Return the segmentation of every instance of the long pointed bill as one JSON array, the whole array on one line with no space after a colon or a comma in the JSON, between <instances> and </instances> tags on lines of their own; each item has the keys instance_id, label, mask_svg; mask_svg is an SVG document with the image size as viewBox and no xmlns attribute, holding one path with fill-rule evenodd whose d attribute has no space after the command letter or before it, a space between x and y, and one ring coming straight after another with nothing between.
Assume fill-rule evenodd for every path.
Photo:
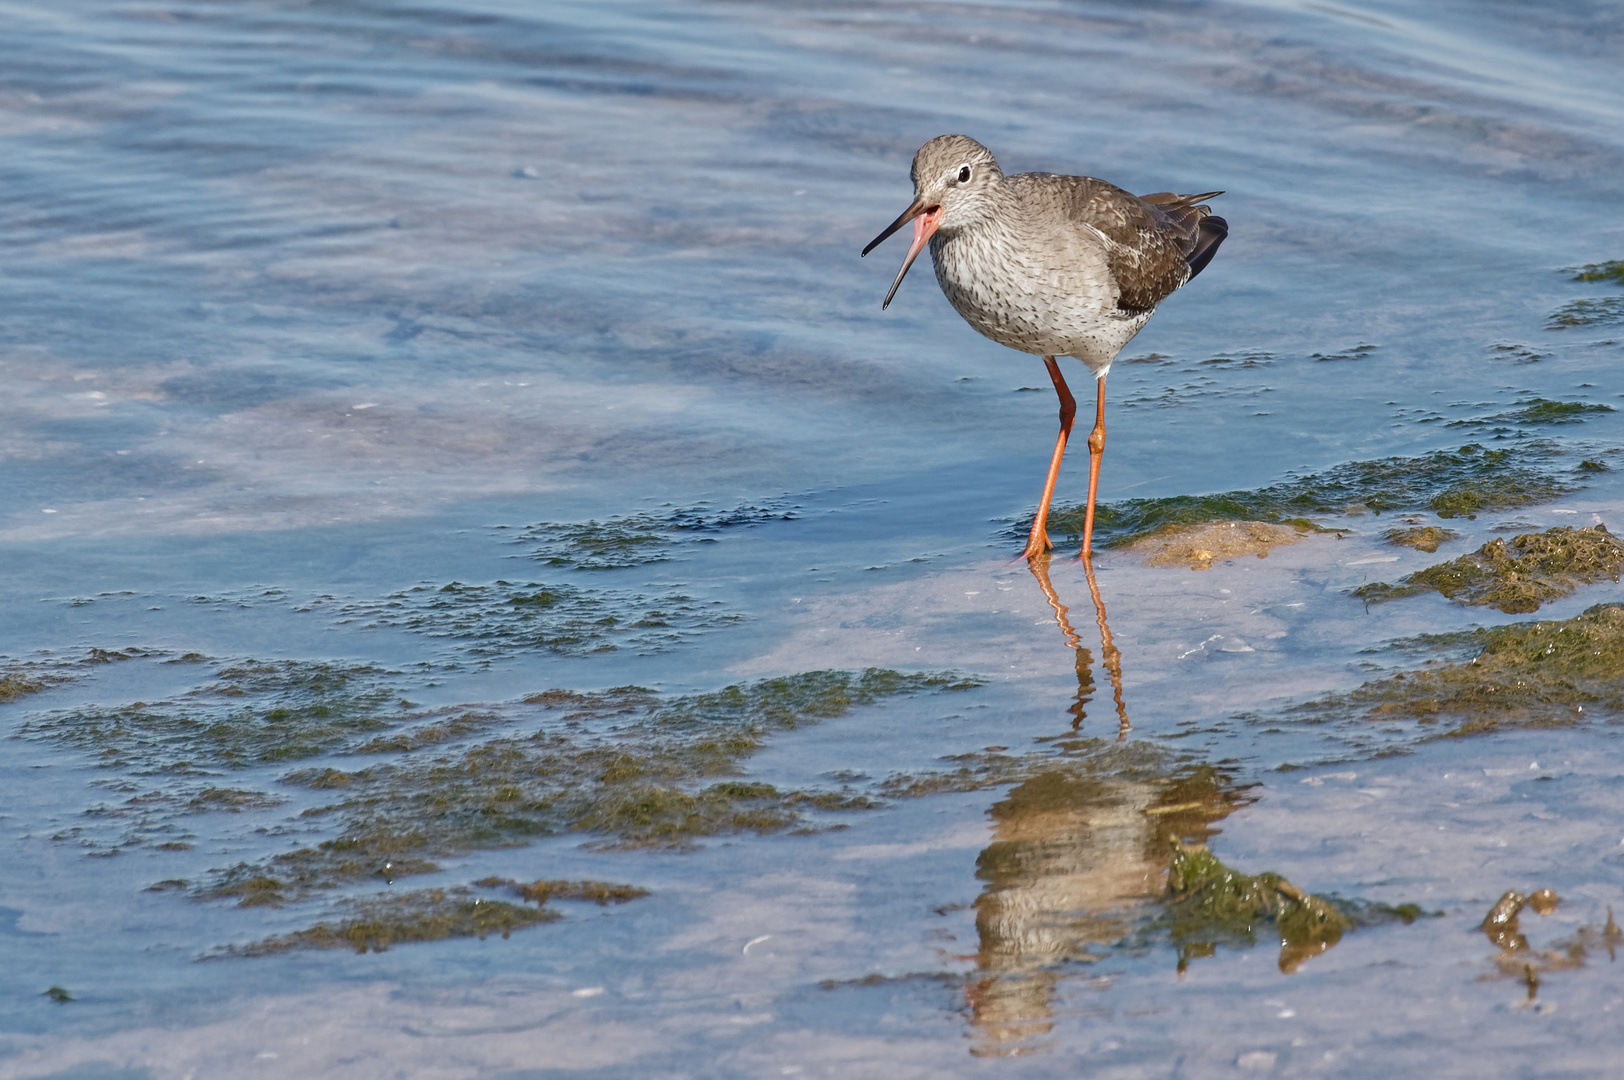
<instances>
[{"instance_id":1,"label":"long pointed bill","mask_svg":"<svg viewBox=\"0 0 1624 1080\"><path fill-rule=\"evenodd\" d=\"M941 224L942 210L940 206L923 207L917 198L892 224L864 249L862 254L866 254L912 219L914 226L914 237L907 255L882 304L882 309L887 308L912 264Z\"/></svg>"},{"instance_id":2,"label":"long pointed bill","mask_svg":"<svg viewBox=\"0 0 1624 1080\"><path fill-rule=\"evenodd\" d=\"M916 216L924 210L923 204L916 198L905 211L862 250L861 256L865 256L873 250Z\"/></svg>"}]
</instances>

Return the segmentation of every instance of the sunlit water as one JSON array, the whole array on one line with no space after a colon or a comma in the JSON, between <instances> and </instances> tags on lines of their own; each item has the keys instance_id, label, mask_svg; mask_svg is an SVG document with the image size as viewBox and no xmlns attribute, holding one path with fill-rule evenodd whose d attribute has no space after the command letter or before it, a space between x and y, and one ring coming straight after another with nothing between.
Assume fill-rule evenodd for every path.
<instances>
[{"instance_id":1,"label":"sunlit water","mask_svg":"<svg viewBox=\"0 0 1624 1080\"><path fill-rule=\"evenodd\" d=\"M745 772L782 788L930 770L945 757L1068 734L1077 716L1076 656L1016 552L1053 436L1054 403L1040 364L972 334L918 270L880 312L902 245L856 254L907 202L909 156L930 135L962 130L988 144L1008 171L1088 172L1137 191L1220 189L1232 236L1204 276L1168 301L1112 371L1103 500L1235 490L1346 462L1493 440L1487 427L1450 426L1536 397L1624 406L1620 327L1546 328L1562 304L1617 293L1559 271L1624 255L1617 180L1624 172L1624 18L1612 5L1406 4L533 4L0 4L0 463L0 654L37 663L135 647L146 657L73 670L74 679L0 708L9 733L71 708L177 698L247 658L373 664L420 707L486 706L526 729L525 695L636 684L675 694L824 668L960 672L987 680L978 691L891 699L772 739ZM975 923L998 843L1024 843L1007 788L897 800L813 835L719 836L690 851L596 851L577 834L449 859L412 888L498 877L628 881L653 893L624 907L561 906L565 920L498 938L197 962L198 955L309 925L321 904L244 908L147 888L328 838L308 790L275 807L186 817L187 850L162 850L113 806L171 781L98 766L94 751L26 738L0 743L0 1076L851 1076L1600 1075L1619 1052L1624 980L1601 953L1529 990L1500 974L1478 922L1503 890L1554 887L1568 902L1525 931L1540 946L1624 910L1619 746L1605 725L1419 744L1411 731L1269 727L1254 717L1363 682L1391 639L1513 619L1431 596L1367 609L1345 591L1438 561L1379 541L1389 522L1363 517L1292 547L1199 572L1147 568L1120 551L1099 558L1099 584L1121 660L1119 712L1081 567L1056 560L1053 583L1095 665L1080 732L1167 747L1257 785L1211 845L1231 866L1278 872L1314 891L1440 910L1445 917L1363 929L1286 975L1269 940L1192 961L1181 979L1169 944L1115 950L1109 928L1043 951L1070 879L1157 873L1082 837L1002 895L1031 909L1030 949ZM622 622L563 652L401 621L414 598L497 583L576 590ZM596 572L536 559L528 524L763 508L670 545L669 560ZM1620 412L1538 433L1614 467L1561 501L1453 523L1453 556L1505 530L1624 521ZM286 765L210 773L233 787L277 792ZM1603 583L1541 609L1559 619L1622 593ZM1131 831L1145 802L1126 780L1106 801ZM1078 501L1085 471L1072 462L1058 497Z\"/></svg>"}]
</instances>

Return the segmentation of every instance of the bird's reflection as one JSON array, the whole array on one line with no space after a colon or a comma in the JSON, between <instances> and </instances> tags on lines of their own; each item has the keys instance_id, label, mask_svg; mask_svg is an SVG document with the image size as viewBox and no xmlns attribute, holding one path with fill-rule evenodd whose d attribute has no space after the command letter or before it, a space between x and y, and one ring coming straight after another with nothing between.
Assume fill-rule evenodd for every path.
<instances>
[{"instance_id":1,"label":"bird's reflection","mask_svg":"<svg viewBox=\"0 0 1624 1080\"><path fill-rule=\"evenodd\" d=\"M1061 963L1097 960L1090 950L1117 942L1128 929L1130 913L1159 894L1166 859L1155 849L1147 811L1157 801L1156 785L1120 779L1070 775L1058 770L1023 782L992 808L994 839L977 860L977 875L985 884L975 904L979 971L968 990L973 1022L979 1030L973 1052L982 1057L1018 1053L1052 1027L1053 999Z\"/></svg>"},{"instance_id":2,"label":"bird's reflection","mask_svg":"<svg viewBox=\"0 0 1624 1080\"><path fill-rule=\"evenodd\" d=\"M1240 796L1209 766L1168 776L1134 776L1129 770L1097 768L1080 758L1025 780L992 807L994 840L978 857L977 876L985 883L975 906L978 936L977 971L966 990L975 1031L972 1054L1001 1057L1031 1051L1052 1027L1063 966L1097 961L1134 926L1146 906L1161 897L1174 839L1201 844L1215 831L1210 826L1236 806ZM1049 577L1046 558L1029 563L1069 647L1076 651L1077 693L1071 708L1073 731L1081 731L1094 688L1091 651L1083 645ZM1124 742L1130 726L1122 695L1120 654L1113 642L1092 567L1084 564L1101 634L1102 653L1115 700L1118 742Z\"/></svg>"}]
</instances>

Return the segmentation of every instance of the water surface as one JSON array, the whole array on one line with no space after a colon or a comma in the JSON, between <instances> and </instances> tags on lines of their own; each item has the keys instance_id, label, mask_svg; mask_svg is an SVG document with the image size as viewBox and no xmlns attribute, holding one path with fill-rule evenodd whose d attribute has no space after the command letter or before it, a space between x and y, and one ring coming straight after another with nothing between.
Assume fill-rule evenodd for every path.
<instances>
[{"instance_id":1,"label":"water surface","mask_svg":"<svg viewBox=\"0 0 1624 1080\"><path fill-rule=\"evenodd\" d=\"M1537 399L1623 407L1618 324L1552 320L1564 306L1619 294L1563 270L1624 256L1615 192L1624 157L1620 13L1606 4L971 4L487 3L226 3L1 5L0 414L0 654L43 689L4 703L0 1071L4 1077L325 1073L552 1076L1100 1074L1112 1076L1597 1074L1616 1055L1620 978L1605 949L1519 982L1477 925L1503 891L1553 887L1566 902L1521 927L1540 950L1622 913L1616 705L1570 726L1430 741L1425 724L1293 723L1290 708L1423 662L1391 641L1526 619L1429 595L1369 607L1348 594L1515 533L1623 520L1619 411L1548 424L1498 420ZM901 250L857 251L906 204L912 150L947 130L980 138L1008 171L1087 172L1137 191L1220 189L1232 236L1203 277L1170 299L1111 372L1104 501L1244 490L1350 463L1480 444L1560 473L1569 495L1442 523L1462 534L1433 556L1383 542L1396 514L1320 516L1343 530L1203 570L1150 568L1118 548L1097 560L1110 655L1080 565L1057 559L1050 572L1075 642L1016 553L1053 436L1054 402L1039 364L970 333L924 274L878 309ZM727 781L881 802L801 811L793 828L714 832L675 847L605 847L606 832L535 834L435 857L437 873L361 876L274 907L190 897L214 873L334 839L344 827L331 790L287 780L294 771L428 760L497 739L627 737L607 711L570 723L535 694L641 686L664 702L818 670L949 672L977 688L885 695L769 728ZM1214 854L1248 874L1271 871L1314 893L1443 913L1361 928L1284 974L1269 927L1196 956L1157 926L1169 791L1214 769L1200 816ZM623 905L553 902L563 919L499 937L198 960L339 917L340 901L487 879L608 880L651 892ZM227 723L238 706L310 717L319 743L293 758L237 756L139 715ZM362 753L364 740L472 716L439 748ZM903 782L966 768L1009 769L1003 779L910 796ZM1606 580L1540 609L1554 620L1624 597ZM64 738L90 716L125 718L137 735ZM1086 473L1072 462L1057 498L1079 501Z\"/></svg>"}]
</instances>

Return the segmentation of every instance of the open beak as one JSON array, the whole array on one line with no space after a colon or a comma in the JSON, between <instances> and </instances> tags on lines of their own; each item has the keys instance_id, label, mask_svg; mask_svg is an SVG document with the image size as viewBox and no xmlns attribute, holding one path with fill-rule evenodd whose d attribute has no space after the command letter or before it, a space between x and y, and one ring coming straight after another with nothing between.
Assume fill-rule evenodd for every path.
<instances>
[{"instance_id":1,"label":"open beak","mask_svg":"<svg viewBox=\"0 0 1624 1080\"><path fill-rule=\"evenodd\" d=\"M942 208L938 205L926 207L917 198L896 220L863 249L861 254L865 256L876 247L911 220L914 225L914 237L907 255L882 304L882 310L888 306L912 264L941 224Z\"/></svg>"}]
</instances>

